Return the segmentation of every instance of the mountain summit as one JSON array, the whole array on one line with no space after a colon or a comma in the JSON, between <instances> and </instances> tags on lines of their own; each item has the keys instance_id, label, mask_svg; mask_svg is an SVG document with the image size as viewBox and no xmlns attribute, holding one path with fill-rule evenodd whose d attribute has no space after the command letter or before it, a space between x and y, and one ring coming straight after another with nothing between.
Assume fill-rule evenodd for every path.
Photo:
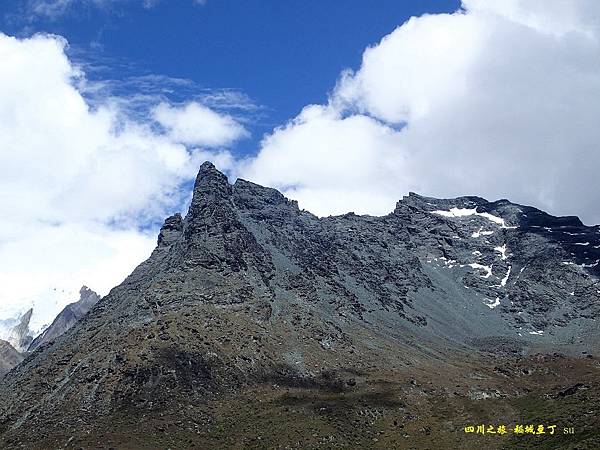
<instances>
[{"instance_id":1,"label":"mountain summit","mask_svg":"<svg viewBox=\"0 0 600 450\"><path fill-rule=\"evenodd\" d=\"M585 414L573 399L586 389L586 411L597 411L599 392L592 382L600 340L597 320L600 304L600 235L598 227L586 227L575 217L554 217L531 207L473 197L440 200L411 194L398 202L394 211L383 217L346 215L318 219L275 190L239 179L233 185L209 162L201 165L187 216L175 215L165 220L153 254L64 334L35 351L0 382L0 443L5 448L238 448L481 448L483 437L466 435L463 427L477 421L556 420L552 414L572 414L573 426L592 429L597 416ZM509 435L500 443L521 448L529 442ZM580 445L598 443L597 433L581 436Z\"/></svg>"}]
</instances>

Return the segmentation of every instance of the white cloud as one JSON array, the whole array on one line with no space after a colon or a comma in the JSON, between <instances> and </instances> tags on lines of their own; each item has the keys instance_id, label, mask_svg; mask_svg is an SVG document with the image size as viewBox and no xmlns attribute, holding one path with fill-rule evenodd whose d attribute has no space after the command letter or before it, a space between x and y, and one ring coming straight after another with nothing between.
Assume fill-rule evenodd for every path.
<instances>
[{"instance_id":1,"label":"white cloud","mask_svg":"<svg viewBox=\"0 0 600 450\"><path fill-rule=\"evenodd\" d=\"M489 14L498 16L507 19L512 22L530 27L541 33L562 36L568 33L584 33L591 37L597 34L600 23L598 15L598 4L596 0L505 0L498 2L492 2L484 0L463 0L463 6L466 10L485 15Z\"/></svg>"},{"instance_id":2,"label":"white cloud","mask_svg":"<svg viewBox=\"0 0 600 450\"><path fill-rule=\"evenodd\" d=\"M26 10L29 18L40 17L51 19L56 19L72 11L76 7L91 7L107 11L116 4L124 3L128 0L26 0ZM145 9L151 9L157 6L162 0L137 0ZM197 5L205 5L207 0L191 0L191 3Z\"/></svg>"},{"instance_id":3,"label":"white cloud","mask_svg":"<svg viewBox=\"0 0 600 450\"><path fill-rule=\"evenodd\" d=\"M32 17L38 16L53 19L63 15L73 7L78 4L103 8L117 0L28 0L26 4L28 14Z\"/></svg>"},{"instance_id":4,"label":"white cloud","mask_svg":"<svg viewBox=\"0 0 600 450\"><path fill-rule=\"evenodd\" d=\"M169 136L174 141L189 145L194 145L212 147L230 144L244 137L248 137L248 132L230 116L217 113L209 108L196 102L191 102L181 107L174 107L165 103L161 103L155 108L153 113L156 121L166 128Z\"/></svg>"},{"instance_id":5,"label":"white cloud","mask_svg":"<svg viewBox=\"0 0 600 450\"><path fill-rule=\"evenodd\" d=\"M297 118L286 126L278 129L264 139L258 156L239 168L242 176L268 186L277 186L287 195L299 200L303 207L318 215L339 214L347 212L383 214L387 213L402 192L398 187L410 183L410 179L396 179L397 174L410 177L404 167L402 155L396 155L398 132L369 117L358 115L343 118L331 107L312 105L305 108ZM374 190L386 195L373 195Z\"/></svg>"},{"instance_id":6,"label":"white cloud","mask_svg":"<svg viewBox=\"0 0 600 450\"><path fill-rule=\"evenodd\" d=\"M109 98L91 108L82 95L86 82L81 71L74 67L65 54L65 41L58 37L38 35L28 39L17 39L0 33L0 202L0 320L35 302L34 322L38 325L49 320L66 303L75 300L79 287L85 284L102 294L118 283L149 254L155 243L155 238L137 230L142 227L161 220L168 214L181 209L189 194L181 185L194 179L200 163L206 159L214 160L224 169L234 164L231 155L225 150L212 151L197 145L191 147L158 130L149 111L145 120L128 112L126 97ZM195 140L194 144L208 144L220 148L230 143L232 134L239 133L241 126L231 118L195 104L205 115L194 117L193 125L203 128L219 123L219 133L202 142ZM175 115L173 129L180 129L179 120L189 120Z\"/></svg>"},{"instance_id":7,"label":"white cloud","mask_svg":"<svg viewBox=\"0 0 600 450\"><path fill-rule=\"evenodd\" d=\"M600 113L600 3L593 1L548 0L492 2L466 0L461 11L451 14L427 15L411 19L364 52L362 66L355 72L342 73L327 105L307 107L299 117L264 139L259 156L240 169L240 176L270 182L300 200L300 204L321 214L340 212L334 198L348 199L348 209L376 214L392 210L396 199L410 190L433 196L481 195L493 199L507 197L513 201L536 205L556 214L579 214L587 223L600 223L600 178L596 173L600 163L600 129L596 124Z\"/></svg>"}]
</instances>

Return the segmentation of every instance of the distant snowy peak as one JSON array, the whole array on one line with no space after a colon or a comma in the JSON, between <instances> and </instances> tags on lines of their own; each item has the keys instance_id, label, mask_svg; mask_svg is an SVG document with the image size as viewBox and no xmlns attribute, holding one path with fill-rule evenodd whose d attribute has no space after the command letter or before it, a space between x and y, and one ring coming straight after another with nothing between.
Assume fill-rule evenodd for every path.
<instances>
[{"instance_id":1,"label":"distant snowy peak","mask_svg":"<svg viewBox=\"0 0 600 450\"><path fill-rule=\"evenodd\" d=\"M29 326L33 312L33 309L29 309L26 313L22 315L19 321L11 330L7 340L11 345L14 348L19 352L23 352L27 350L33 339Z\"/></svg>"},{"instance_id":2,"label":"distant snowy peak","mask_svg":"<svg viewBox=\"0 0 600 450\"><path fill-rule=\"evenodd\" d=\"M31 344L27 350L33 351L43 344L50 343L70 329L74 324L87 314L100 299L100 297L97 293L83 285L79 292L79 300L66 306L58 315L55 319Z\"/></svg>"},{"instance_id":3,"label":"distant snowy peak","mask_svg":"<svg viewBox=\"0 0 600 450\"><path fill-rule=\"evenodd\" d=\"M0 338L7 341L12 329L20 322L21 318L29 309L33 309L29 324L30 335L34 338L44 332L64 307L79 298L79 292L81 285L75 286L62 283L49 288L34 292L27 291L22 297L18 297L4 303L0 301Z\"/></svg>"}]
</instances>

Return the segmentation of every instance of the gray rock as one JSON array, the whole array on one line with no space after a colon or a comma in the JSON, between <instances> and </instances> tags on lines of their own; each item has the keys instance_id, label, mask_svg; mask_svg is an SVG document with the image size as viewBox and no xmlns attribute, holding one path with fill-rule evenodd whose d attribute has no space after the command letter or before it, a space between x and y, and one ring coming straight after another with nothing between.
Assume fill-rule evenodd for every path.
<instances>
[{"instance_id":1,"label":"gray rock","mask_svg":"<svg viewBox=\"0 0 600 450\"><path fill-rule=\"evenodd\" d=\"M20 353L9 343L3 340L0 340L0 377L11 370L20 363L21 363L24 358L24 356Z\"/></svg>"}]
</instances>

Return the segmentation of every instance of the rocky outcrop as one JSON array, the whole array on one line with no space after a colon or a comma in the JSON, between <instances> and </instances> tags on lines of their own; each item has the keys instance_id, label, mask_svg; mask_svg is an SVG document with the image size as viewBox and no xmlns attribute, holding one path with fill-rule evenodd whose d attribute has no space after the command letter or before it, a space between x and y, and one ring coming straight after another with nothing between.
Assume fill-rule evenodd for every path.
<instances>
[{"instance_id":1,"label":"rocky outcrop","mask_svg":"<svg viewBox=\"0 0 600 450\"><path fill-rule=\"evenodd\" d=\"M0 340L0 377L12 369L17 365L24 359L23 355L16 350L11 344L3 340Z\"/></svg>"},{"instance_id":2,"label":"rocky outcrop","mask_svg":"<svg viewBox=\"0 0 600 450\"><path fill-rule=\"evenodd\" d=\"M163 225L160 230L157 242L157 246L160 248L167 246L174 242L181 233L183 228L183 220L180 213L176 213L176 214L166 219Z\"/></svg>"},{"instance_id":3,"label":"rocky outcrop","mask_svg":"<svg viewBox=\"0 0 600 450\"><path fill-rule=\"evenodd\" d=\"M430 422L447 415L451 404L463 415L481 408L471 403L483 398L503 399L539 389L544 382L556 389L562 368L573 367L570 378L590 373L589 367L560 355L595 355L600 348L598 331L600 238L598 227L587 227L574 217L559 218L505 200L490 202L478 197L435 199L412 194L399 201L394 211L383 217L346 215L318 219L275 190L239 179L233 184L209 162L200 167L188 215L167 218L152 256L52 345L41 345L0 383L0 442L9 448L57 448L67 444L87 448L118 435L122 440L113 447L218 448L367 448L379 439L389 439L381 448L401 448L402 436L430 436ZM301 425L312 431L307 444L288 430ZM538 352L555 355L528 361L524 368L520 360ZM446 438L458 425L446 422L439 429ZM529 383L520 378L533 372L542 374ZM130 432L143 422L153 428ZM264 419L264 427L254 433L256 423ZM268 443L257 438L273 432ZM449 448L477 448L454 443ZM381 433L372 431L376 423L382 424ZM508 399L498 411L510 410ZM430 443L420 448L444 448Z\"/></svg>"},{"instance_id":4,"label":"rocky outcrop","mask_svg":"<svg viewBox=\"0 0 600 450\"><path fill-rule=\"evenodd\" d=\"M33 351L44 344L52 342L67 331L78 321L85 316L100 299L100 296L84 285L79 292L80 296L79 300L66 306L58 315L48 328L32 341L27 351Z\"/></svg>"}]
</instances>

